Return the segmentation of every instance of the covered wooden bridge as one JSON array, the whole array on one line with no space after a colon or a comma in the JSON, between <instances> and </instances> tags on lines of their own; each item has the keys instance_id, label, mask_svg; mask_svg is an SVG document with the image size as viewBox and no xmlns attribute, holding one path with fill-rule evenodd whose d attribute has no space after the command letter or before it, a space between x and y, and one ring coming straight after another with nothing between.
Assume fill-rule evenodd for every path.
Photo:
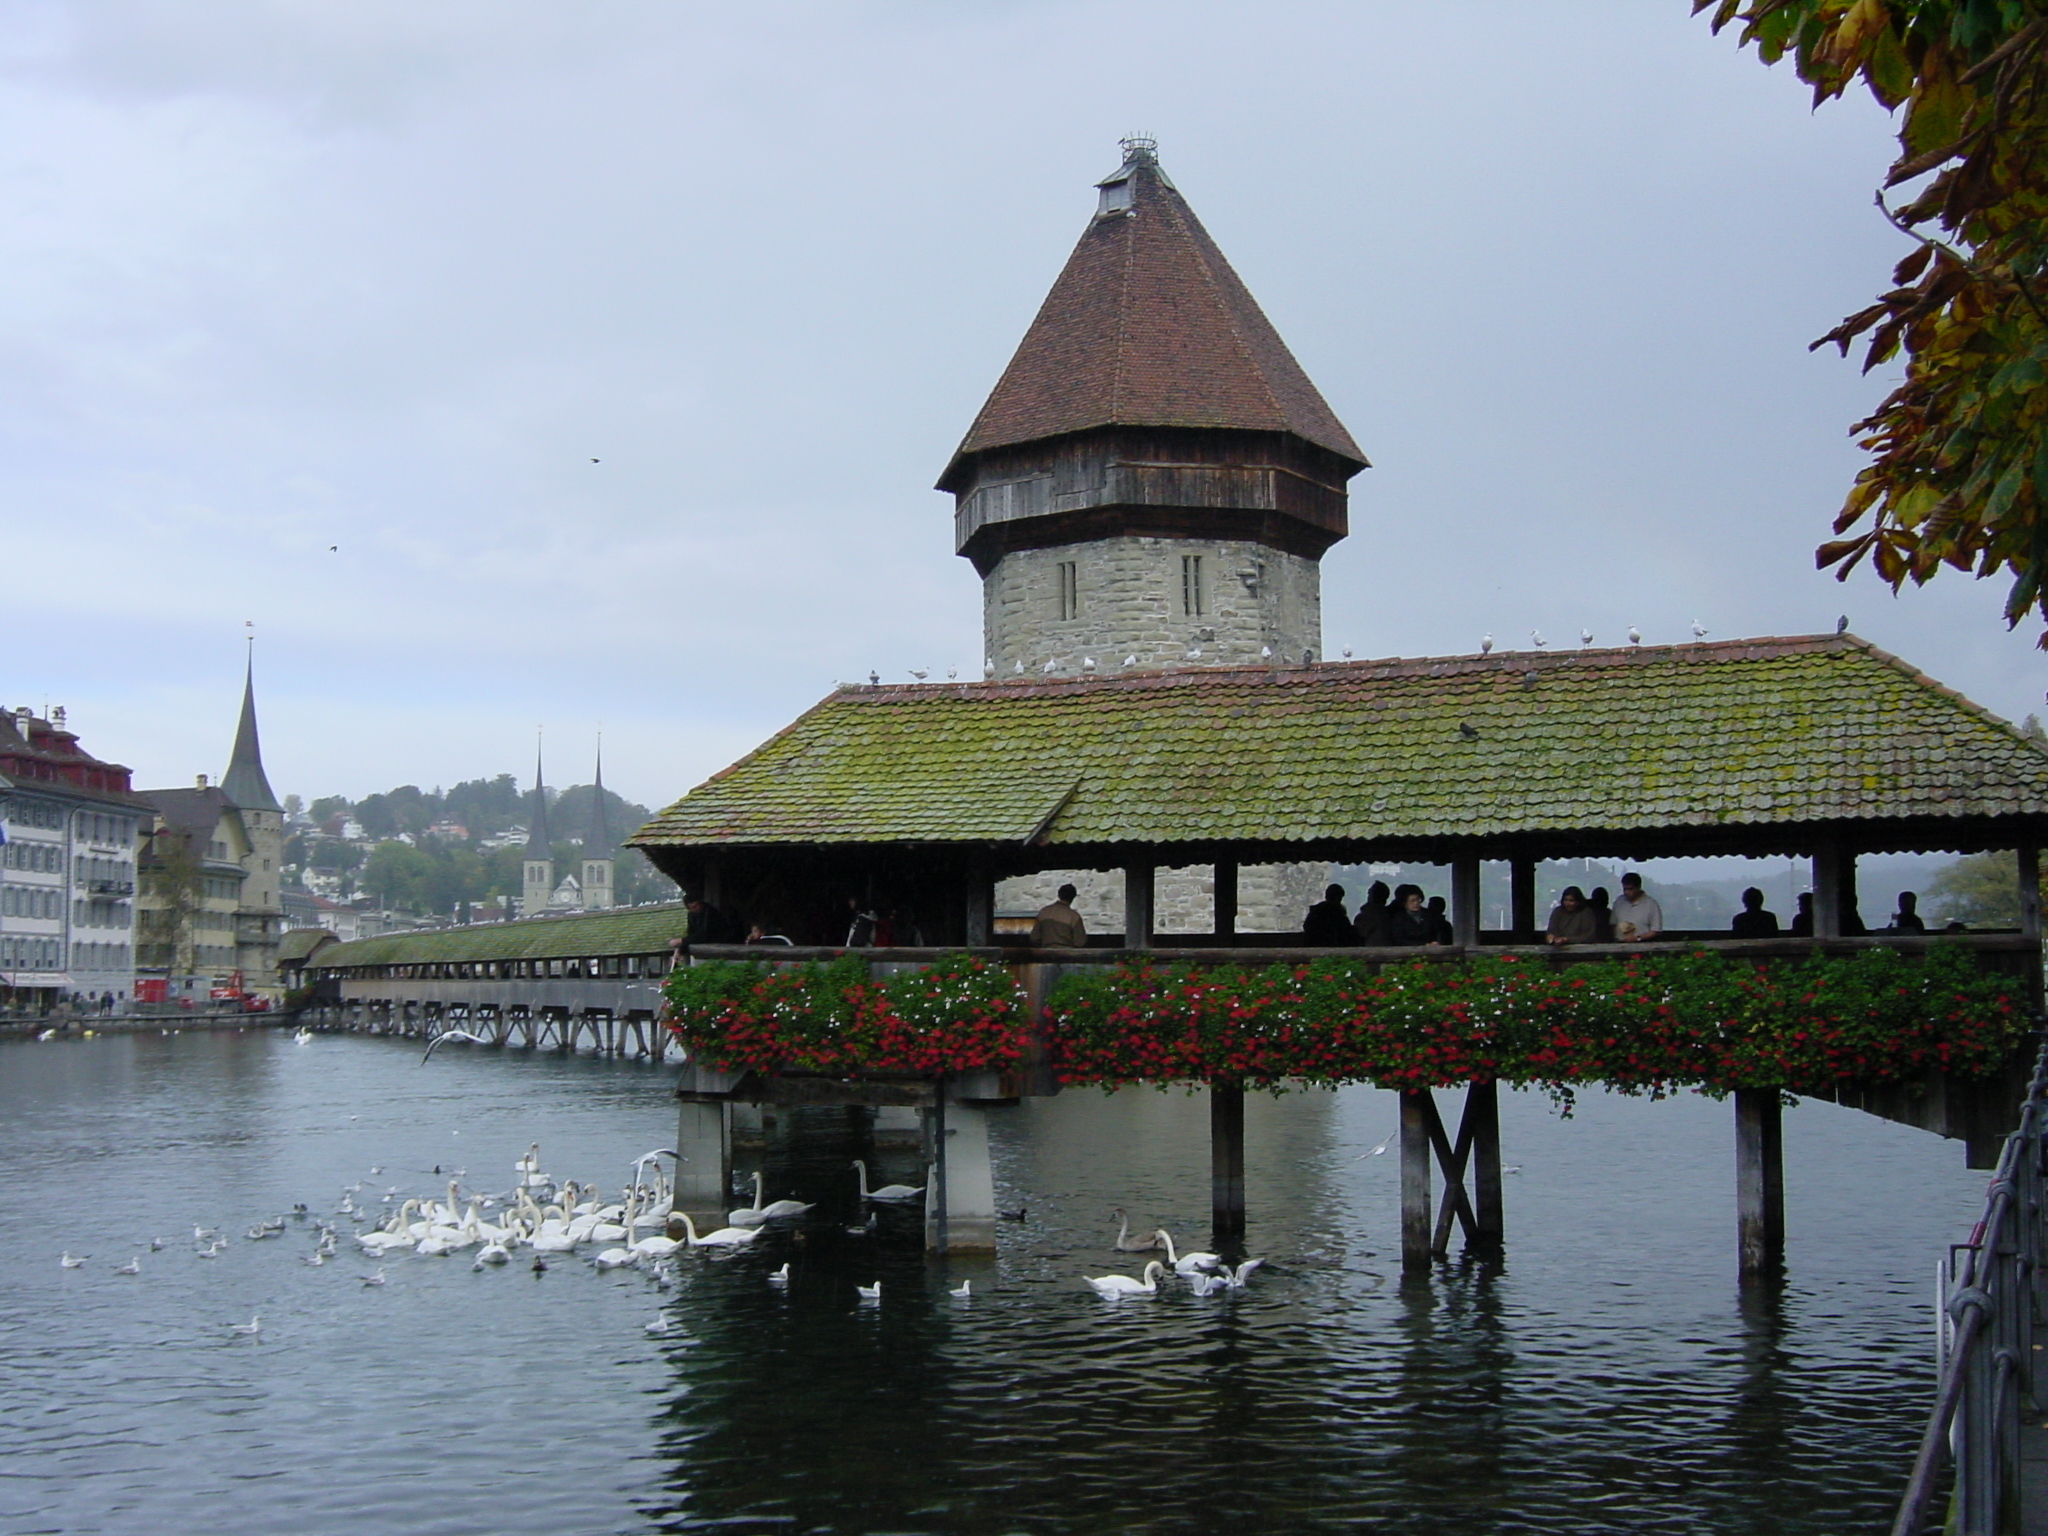
<instances>
[{"instance_id":1,"label":"covered wooden bridge","mask_svg":"<svg viewBox=\"0 0 2048 1536\"><path fill-rule=\"evenodd\" d=\"M1448 865L1455 952L1497 952L1540 940L1535 871L1543 860L1730 855L1810 860L1815 898L1813 938L1742 944L1754 959L1878 945L1915 951L1934 940L1908 935L1853 936L1858 856L1893 851L2011 851L2024 903L2018 928L1966 939L1982 966L2009 971L2039 1010L2038 846L2048 826L2048 749L1860 638L1843 634L1681 645L1081 676L1050 681L844 688L660 814L633 839L664 872L726 911L824 949L777 951L787 961L843 943L848 908L886 899L927 947L875 952L894 967L992 943L995 881L1050 868L1122 871L1127 929L1079 951L1001 950L1035 997L1061 969L1118 961L1133 952L1252 966L1321 953L1394 960L1415 952L1303 951L1298 936L1238 932L1235 872L1253 863L1401 861ZM1411 1259L1441 1249L1450 1218L1431 1219L1430 1148L1452 1181L1446 1207L1480 1248L1500 1242L1499 1152L1489 1085L1473 1085L1461 1133L1448 1136L1427 1093L1410 1095L1404 1120L1406 1244ZM989 1100L1050 1087L1025 1075L944 1085L779 1083L686 1069L684 1134L712 1146L723 1102L788 1094L950 1105L962 1117ZM1737 1093L1743 1267L1774 1269L1783 1253L1776 1092ZM1241 1100L1222 1082L1213 1086L1218 1236L1231 1238L1243 1223ZM1206 932L1158 933L1151 914L1158 870L1212 867L1214 910ZM1506 863L1513 897L1507 928L1487 930L1478 899L1482 864ZM1986 1119L1956 1091L1954 1108L1900 1112L1976 1140ZM956 1199L978 1201L986 1177L952 1179ZM697 948L693 958L762 958L762 950ZM949 1214L956 1234L983 1225L971 1204Z\"/></svg>"}]
</instances>

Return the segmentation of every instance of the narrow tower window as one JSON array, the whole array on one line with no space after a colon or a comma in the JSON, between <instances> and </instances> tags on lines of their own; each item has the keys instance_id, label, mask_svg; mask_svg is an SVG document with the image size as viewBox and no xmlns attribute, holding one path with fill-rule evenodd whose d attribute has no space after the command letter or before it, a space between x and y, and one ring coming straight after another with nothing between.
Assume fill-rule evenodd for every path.
<instances>
[{"instance_id":1,"label":"narrow tower window","mask_svg":"<svg viewBox=\"0 0 2048 1536\"><path fill-rule=\"evenodd\" d=\"M1181 590L1184 616L1199 617L1204 613L1203 590L1203 558L1198 555L1183 555L1181 562Z\"/></svg>"},{"instance_id":2,"label":"narrow tower window","mask_svg":"<svg viewBox=\"0 0 2048 1536\"><path fill-rule=\"evenodd\" d=\"M1076 561L1058 562L1059 616L1062 620L1079 619L1078 567Z\"/></svg>"}]
</instances>

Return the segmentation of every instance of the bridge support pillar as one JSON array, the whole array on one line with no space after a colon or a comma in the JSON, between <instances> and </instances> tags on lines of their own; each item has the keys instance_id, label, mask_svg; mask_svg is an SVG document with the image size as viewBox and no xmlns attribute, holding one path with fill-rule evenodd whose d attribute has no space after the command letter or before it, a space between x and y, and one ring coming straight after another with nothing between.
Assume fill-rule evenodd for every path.
<instances>
[{"instance_id":1,"label":"bridge support pillar","mask_svg":"<svg viewBox=\"0 0 2048 1536\"><path fill-rule=\"evenodd\" d=\"M1438 1118L1429 1089L1403 1091L1400 1095L1401 1240L1403 1269L1427 1269L1431 1258L1432 1241L1431 1158L1430 1129Z\"/></svg>"},{"instance_id":2,"label":"bridge support pillar","mask_svg":"<svg viewBox=\"0 0 2048 1536\"><path fill-rule=\"evenodd\" d=\"M685 1099L680 1104L675 1150L679 1154L671 1210L687 1213L701 1232L726 1225L726 1214L731 1204L731 1145L729 1107L724 1101Z\"/></svg>"},{"instance_id":3,"label":"bridge support pillar","mask_svg":"<svg viewBox=\"0 0 2048 1536\"><path fill-rule=\"evenodd\" d=\"M996 1247L994 1183L985 1108L944 1102L924 1113L929 1123L933 1154L926 1183L925 1248L934 1253L993 1253Z\"/></svg>"},{"instance_id":4,"label":"bridge support pillar","mask_svg":"<svg viewBox=\"0 0 2048 1536\"><path fill-rule=\"evenodd\" d=\"M1209 1087L1212 1163L1212 1242L1216 1250L1226 1252L1242 1244L1246 1230L1244 1135L1244 1088L1236 1081L1212 1081Z\"/></svg>"},{"instance_id":5,"label":"bridge support pillar","mask_svg":"<svg viewBox=\"0 0 2048 1536\"><path fill-rule=\"evenodd\" d=\"M1781 1103L1777 1089L1737 1089L1735 1093L1739 1272L1744 1281L1771 1279L1782 1273L1784 1262L1784 1218Z\"/></svg>"}]
</instances>

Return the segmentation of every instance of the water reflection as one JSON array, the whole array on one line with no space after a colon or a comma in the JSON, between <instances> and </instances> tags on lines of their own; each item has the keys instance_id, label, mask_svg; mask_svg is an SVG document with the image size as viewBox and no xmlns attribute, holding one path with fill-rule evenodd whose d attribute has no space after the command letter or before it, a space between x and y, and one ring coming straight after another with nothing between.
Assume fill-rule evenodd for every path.
<instances>
[{"instance_id":1,"label":"water reflection","mask_svg":"<svg viewBox=\"0 0 2048 1536\"><path fill-rule=\"evenodd\" d=\"M1972 1216L1982 1190L1951 1145L1831 1107L1787 1116L1790 1280L1746 1291L1734 1281L1731 1132L1726 1105L1585 1099L1570 1123L1530 1096L1504 1097L1509 1243L1504 1266L1447 1262L1404 1283L1398 1274L1395 1159L1362 1157L1393 1125L1393 1096L1360 1089L1247 1104L1250 1248L1270 1261L1242 1293L1100 1302L1079 1277L1141 1266L1109 1250L1112 1205L1194 1242L1207 1237L1207 1107L1200 1095L1075 1093L999 1113L992 1127L1000 1203L1028 1217L1002 1226L999 1259L927 1263L916 1210L885 1209L861 1235L850 1158L915 1182L914 1152L835 1111L784 1116L757 1150L771 1194L817 1201L802 1227L732 1256L690 1256L673 1291L563 1258L545 1276L401 1256L381 1291L357 1285L358 1262L303 1266L308 1241L242 1242L208 1262L174 1241L129 1279L110 1272L138 1239L216 1223L232 1232L388 1166L379 1183L432 1189L435 1166L467 1166L472 1187L502 1187L531 1139L555 1173L612 1184L674 1124L665 1073L523 1052L418 1053L386 1042L248 1035L0 1047L0 1339L8 1365L0 1384L0 1530L267 1532L280 1522L362 1533L691 1530L856 1532L1523 1531L1822 1532L1876 1524L1904 1472L1927 1387L1924 1261ZM224 1332L259 1306L266 1322L260 1347ZM59 1269L65 1248L95 1255L86 1270ZM880 1280L882 1302L862 1305L854 1286Z\"/></svg>"}]
</instances>

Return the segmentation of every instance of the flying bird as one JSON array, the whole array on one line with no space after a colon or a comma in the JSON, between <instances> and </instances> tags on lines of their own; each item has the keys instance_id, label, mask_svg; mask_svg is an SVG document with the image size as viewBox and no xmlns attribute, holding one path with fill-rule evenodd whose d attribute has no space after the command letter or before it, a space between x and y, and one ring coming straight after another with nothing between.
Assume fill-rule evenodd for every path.
<instances>
[{"instance_id":1,"label":"flying bird","mask_svg":"<svg viewBox=\"0 0 2048 1536\"><path fill-rule=\"evenodd\" d=\"M598 458L593 457L589 460L594 464L600 462Z\"/></svg>"},{"instance_id":2,"label":"flying bird","mask_svg":"<svg viewBox=\"0 0 2048 1536\"><path fill-rule=\"evenodd\" d=\"M428 1046L420 1064L424 1066L436 1049L442 1044L452 1039L459 1039L478 1044L488 1044L492 1043L488 1037L461 1030L447 1030L436 1036Z\"/></svg>"},{"instance_id":3,"label":"flying bird","mask_svg":"<svg viewBox=\"0 0 2048 1536\"><path fill-rule=\"evenodd\" d=\"M338 545L330 545L330 552L338 552Z\"/></svg>"}]
</instances>

